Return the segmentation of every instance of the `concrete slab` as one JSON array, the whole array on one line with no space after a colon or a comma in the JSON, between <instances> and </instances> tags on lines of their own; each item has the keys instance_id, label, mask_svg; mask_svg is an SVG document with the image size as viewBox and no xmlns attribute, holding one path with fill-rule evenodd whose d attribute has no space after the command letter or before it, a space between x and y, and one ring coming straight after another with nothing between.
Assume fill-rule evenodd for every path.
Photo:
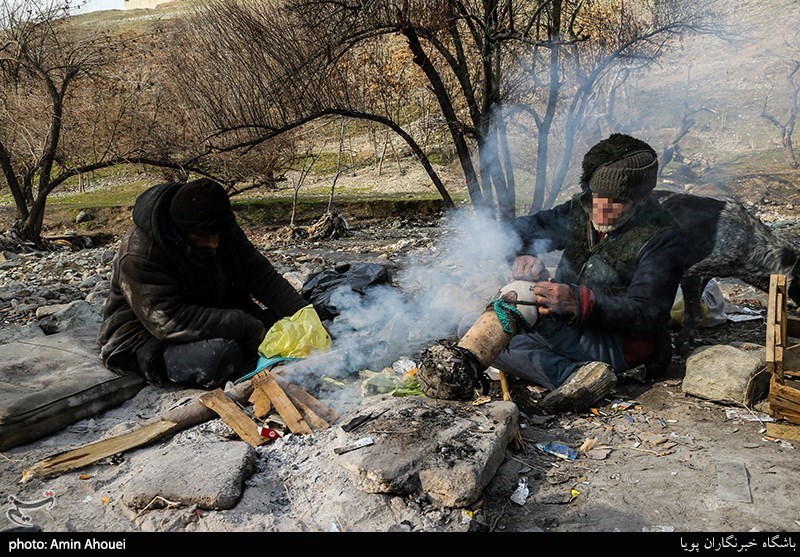
<instances>
[{"instance_id":1,"label":"concrete slab","mask_svg":"<svg viewBox=\"0 0 800 557\"><path fill-rule=\"evenodd\" d=\"M193 444L182 444L173 442L166 445L142 449L131 456L131 470L126 484L121 487L123 503L134 509L151 508L164 508L170 502L196 506L203 509L221 510L233 508L241 497L244 481L253 471L256 460L256 450L243 441L212 441L206 440Z\"/></svg>"},{"instance_id":2,"label":"concrete slab","mask_svg":"<svg viewBox=\"0 0 800 557\"><path fill-rule=\"evenodd\" d=\"M357 485L367 492L396 494L424 492L440 505L448 507L462 507L474 502L495 474L504 458L506 448L516 434L519 411L513 402L495 401L477 406L467 403L412 397L375 397L375 401L363 405L356 414L342 420L338 430L334 449L349 448L369 438L370 443L335 456L337 462L352 474ZM365 416L373 417L350 431L343 430L352 420Z\"/></svg>"}]
</instances>

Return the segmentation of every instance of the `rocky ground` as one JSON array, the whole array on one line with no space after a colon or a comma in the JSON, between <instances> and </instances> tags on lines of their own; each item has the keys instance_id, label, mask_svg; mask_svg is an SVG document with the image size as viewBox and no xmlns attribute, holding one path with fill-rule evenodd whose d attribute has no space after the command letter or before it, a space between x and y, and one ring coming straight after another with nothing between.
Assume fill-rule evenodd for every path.
<instances>
[{"instance_id":1,"label":"rocky ground","mask_svg":"<svg viewBox=\"0 0 800 557\"><path fill-rule=\"evenodd\" d=\"M464 509L441 509L416 496L392 499L392 520L368 513L364 497L342 480L342 472L333 466L312 467L322 447L329 447L329 435L289 436L259 449L257 464L235 509L215 512L166 503L166 508L127 509L114 489L114 474L137 460L134 454L108 459L85 477L72 473L50 483L17 485L20 469L65 447L78 445L121 427L154 416L186 399L183 391L148 387L128 403L78 423L39 443L0 453L0 502L11 494L30 500L41 497L41 488L55 488L58 504L31 516L49 531L80 532L387 532L446 532L571 533L546 550L628 551L631 538L608 538L609 545L578 546L574 533L633 532L722 533L701 538L700 546L683 545L684 537L634 538L662 551L744 551L755 533L787 533L793 553L800 522L795 482L800 469L795 441L766 436L768 404L762 399L751 408L701 399L682 392L687 358L676 353L664 376L643 381L632 378L620 381L613 393L592 412L547 416L538 411L539 389L511 380L511 397L520 409L521 445L509 445L505 459L479 499ZM782 1L765 3L735 3L736 19L765 30L764 37L733 55L703 46L701 53L665 63L661 77L645 79L679 93L702 86L714 93L691 105L705 113L681 147L699 161L668 173L661 182L703 195L736 196L778 232L796 241L800 211L800 181L777 155L736 169L736 176L715 163L720 152L752 152L772 130L762 125L761 109L780 110L782 96L769 94L783 77L795 30L790 23L798 3ZM480 236L456 242L438 220L394 217L352 224L351 234L337 240L303 241L280 230L249 229L250 236L298 288L314 272L348 262L377 262L391 270L403 297L387 299L379 316L375 305L356 308L367 329L400 314L417 342L393 349L394 362L403 369L419 359L419 348L452 330L455 317L490 300L508 272L480 248ZM76 226L74 214L49 203L46 233L61 249L41 252L17 246L13 238L0 236L0 341L55 332L97 319L108 287L109 265L119 235L130 221L128 211L98 210L91 221ZM765 343L765 293L735 281L720 281L728 302L757 312L761 318L703 328L698 344ZM210 441L236 439L219 419L180 433L164 450L196 451ZM178 547L208 551L205 537L182 536ZM358 538L345 551L380 551L386 548ZM373 182L398 184L397 195L407 194L410 176L401 181L378 176ZM13 217L13 208L0 206L0 230L5 230ZM729 133L725 120L745 120L741 132ZM0 531L5 527L9 505L0 507ZM502 399L499 382L493 380L491 398ZM664 127L662 142L671 139L673 125ZM476 546L450 546L472 552ZM370 338L354 340L370 347ZM487 255L484 266L475 253ZM330 486L341 486L330 498ZM685 102L683 93L673 103Z\"/></svg>"},{"instance_id":2,"label":"rocky ground","mask_svg":"<svg viewBox=\"0 0 800 557\"><path fill-rule=\"evenodd\" d=\"M510 396L520 409L521 446L509 446L506 458L480 499L465 509L438 509L423 501L405 501L404 512L414 516L391 524L377 518L349 525L344 521L302 522L304 506L313 505L317 516L330 505L330 516L336 516L337 501L292 499L291 481L336 482L341 471L305 469L304 462L326 439L304 440L294 436L263 450L264 464L250 480L236 512L203 513L186 507L130 513L122 523L72 507L62 529L95 528L100 531L347 531L385 531L391 528L418 531L548 532L800 532L800 515L793 495L799 466L794 442L765 436L769 408L763 399L751 409L692 397L681 391L686 359L677 353L664 376L648 380L625 379L593 412L547 416L536 409L542 391L512 379ZM396 219L351 224L350 233L337 240L313 241L289 238L287 230L249 230L251 237L294 284L300 285L314 272L350 262L378 262L391 271L403 296L419 298L421 305L391 297L381 301L384 320L400 313L410 318L409 330L416 328L416 340L391 355L398 366L419 361L419 348L453 330L453 316L484 304L508 275L502 264L464 266L460 249L479 250L478 238L459 238L458 227L435 220ZM0 262L0 334L5 342L33 333L44 334L98 319L107 288L114 242L86 247L86 239L71 238L54 251L4 251L5 261ZM765 343L765 293L737 281L720 281L728 302L760 313L761 319L726 323L701 331L700 344ZM74 425L57 440L40 445L35 455L42 457L71 438L80 444L81 430L130 418L123 408ZM148 387L135 401L151 415L174 403L179 393L154 392ZM767 206L761 216L791 235L796 217L784 207ZM207 425L185 433L184 441L220 428ZM32 456L12 450L2 456L10 463ZM375 306L359 306L364 319L375 318ZM492 381L492 398L503 398L498 381ZM258 494L267 489L273 498L266 507ZM49 511L58 524L58 510ZM433 323L431 316L441 317L442 323Z\"/></svg>"}]
</instances>

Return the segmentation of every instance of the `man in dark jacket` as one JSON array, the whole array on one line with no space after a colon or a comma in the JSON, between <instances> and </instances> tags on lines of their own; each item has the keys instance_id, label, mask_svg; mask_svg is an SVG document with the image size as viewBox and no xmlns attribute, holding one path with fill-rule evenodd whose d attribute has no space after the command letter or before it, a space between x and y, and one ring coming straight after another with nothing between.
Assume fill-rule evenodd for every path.
<instances>
[{"instance_id":1,"label":"man in dark jacket","mask_svg":"<svg viewBox=\"0 0 800 557\"><path fill-rule=\"evenodd\" d=\"M515 335L492 366L508 373L551 390L541 403L545 412L585 409L609 393L616 384L616 374L643 364L652 372L662 371L669 361L672 347L666 327L683 270L684 239L674 219L649 195L656 184L658 167L657 154L647 143L624 134L613 134L589 149L582 162L581 193L559 206L515 219L511 224L522 243L512 268L513 278L536 282L533 288L539 318L530 333ZM559 250L563 250L552 281L538 255Z\"/></svg>"},{"instance_id":2,"label":"man in dark jacket","mask_svg":"<svg viewBox=\"0 0 800 557\"><path fill-rule=\"evenodd\" d=\"M150 383L161 384L166 381L204 388L214 388L243 375L243 365L258 358L257 351L269 328L281 318L293 315L309 304L274 268L267 258L256 249L236 222L228 196L222 186L208 178L185 183L166 183L153 186L138 197L133 208L133 226L123 238L113 263L110 293L104 307L104 317L98 337L102 359L108 368L119 373L141 373Z\"/></svg>"}]
</instances>

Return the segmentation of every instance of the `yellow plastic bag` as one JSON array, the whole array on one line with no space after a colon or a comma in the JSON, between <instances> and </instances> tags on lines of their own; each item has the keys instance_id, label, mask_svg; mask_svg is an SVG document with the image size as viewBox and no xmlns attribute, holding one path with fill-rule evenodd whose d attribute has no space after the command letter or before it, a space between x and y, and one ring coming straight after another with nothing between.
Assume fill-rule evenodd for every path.
<instances>
[{"instance_id":1,"label":"yellow plastic bag","mask_svg":"<svg viewBox=\"0 0 800 557\"><path fill-rule=\"evenodd\" d=\"M308 305L289 317L279 320L268 331L259 348L259 354L265 358L271 358L277 356L291 358L304 358L315 351L329 351L332 342L317 313L312 305Z\"/></svg>"}]
</instances>

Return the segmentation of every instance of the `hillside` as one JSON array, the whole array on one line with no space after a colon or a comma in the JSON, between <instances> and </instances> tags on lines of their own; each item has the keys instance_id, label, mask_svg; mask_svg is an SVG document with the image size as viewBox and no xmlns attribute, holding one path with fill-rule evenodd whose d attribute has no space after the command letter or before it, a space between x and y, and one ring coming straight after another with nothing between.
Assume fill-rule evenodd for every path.
<instances>
[{"instance_id":1,"label":"hillside","mask_svg":"<svg viewBox=\"0 0 800 557\"><path fill-rule=\"evenodd\" d=\"M216 418L138 451L125 452L48 480L19 483L20 471L63 448L82 445L184 405L198 392L149 386L133 399L31 444L4 451L0 477L19 501L39 501L43 492L57 494L57 505L27 509L44 540L55 540L54 532L105 532L108 540L127 540L130 551L151 541L133 533L292 532L517 532L527 534L568 533L570 543L578 533L676 533L643 539L676 550L720 549L722 541L741 552L776 532L797 532L796 478L799 466L794 442L766 435L767 405L763 399L751 407L695 397L682 390L687 357L676 353L662 377L623 377L613 392L590 412L545 416L538 407L543 391L522 381L510 380L510 397L519 409L521 447L508 446L481 497L466 508L436 508L425 493L371 493L334 460L341 423L353 424L348 414L327 431L305 436L292 434L259 449L255 466L239 480L242 496L232 508L204 508L185 493L159 493L143 510L129 507L126 500L135 484L159 476L167 483L207 488L236 470L235 431ZM233 206L256 245L264 249L279 271L300 285L313 272L353 262L374 261L394 270L413 271L408 307L382 302L365 308L372 319L384 313L392 319L380 335L358 336L358 349L404 350L396 364L422 361L401 342L389 342L397 332L415 331L431 343L440 330L425 319L430 310L444 321L470 306L485 307L484 295L508 272L501 263L488 270L477 244L492 234L459 234L436 220L441 205L427 176L413 158L398 149L377 165L370 137L354 125L347 136L347 158L356 162L336 178L333 171L337 155L335 130L328 133L323 162L302 184L299 223L308 225L323 213L335 182L335 209L356 225L354 233L335 240L310 241L285 235L296 172L290 172L283 190L235 196ZM750 27L732 50L713 39L688 40L656 69L627 83L617 113L627 128L662 152L680 128L685 100L698 120L680 144L685 159L669 161L659 186L711 196L733 196L797 244L800 219L800 172L787 167L776 132L760 115L766 95L779 102L786 61L800 54L794 43L800 6L797 0L737 1L720 4ZM53 194L47 206L44 236L93 235L106 243L83 249L11 254L1 267L0 331L15 334L48 321L47 307L81 301L102 302L117 238L130 225L132 200L147 186L165 180L163 175L138 168L120 168L91 175L82 192L75 182ZM372 423L358 433L395 437L451 463L467 459L448 444L421 444L417 432L453 425L453 414L446 409L433 415ZM702 329L699 344L764 345L766 321L759 317ZM159 25L180 16L179 2L153 9L93 14L84 21L120 26ZM382 415L369 409L360 374L341 391L334 378L315 391L324 404L357 403L369 419ZM764 316L767 294L733 279L720 284L727 302ZM465 180L451 160L441 156L435 166L455 199L466 204ZM513 129L517 157L532 151L530 130ZM519 210L527 209L530 177L519 169ZM14 221L14 207L0 203L0 231ZM463 446L474 451L474 437L489 438L495 427L474 431ZM207 463L196 458L213 447L226 456ZM595 134L611 133L603 114L597 114ZM499 381L492 381L492 400L506 399ZM207 536L178 539L179 544L205 544ZM713 362L721 374L729 375L729 362ZM570 460L559 452L566 446L580 456ZM337 377L323 361L326 379ZM93 218L76 223L82 210ZM468 412L483 412L479 405L469 404ZM455 466L450 477L463 478Z\"/></svg>"},{"instance_id":2,"label":"hillside","mask_svg":"<svg viewBox=\"0 0 800 557\"><path fill-rule=\"evenodd\" d=\"M728 36L730 43L713 36L683 39L678 49L664 56L652 70L631 76L619 93L615 115L621 127L609 127L606 113L591 115L596 137L620 130L645 139L664 157L664 150L673 141L687 112L695 122L679 144L683 158L675 157L664 167L661 185L713 196L735 196L753 205L798 205L798 171L789 168L781 148L779 131L760 115L765 106L780 119L787 119L789 98L786 75L790 62L800 56L795 23L800 20L800 4L791 0L718 2L724 13L720 21L730 24L736 33ZM348 123L343 161L346 168L335 177L338 143L335 130L310 127L308 131L322 157L306 178L293 169L279 191L250 193L234 200L243 203L245 199L291 199L294 187L302 178L301 197L325 203L335 182L335 201L346 207L350 198L394 199L439 197L427 175L397 137L382 145L384 158L377 160L375 143L362 126ZM119 207L124 213L143 189L164 179L160 173L125 167L93 173L81 192L76 181L51 194L44 231L54 235L75 227L74 217L82 208ZM171 19L184 17L191 5L179 1L159 5L156 9L118 10L81 15L76 18L84 26L103 26L121 32L169 27ZM526 212L530 201L532 178L525 161L535 150L532 130L512 126L510 130L516 166L518 212ZM435 167L456 203L469 203L463 176L451 155L439 153ZM561 193L561 199L573 193L577 160L567 184L574 184ZM9 221L10 197L2 198L3 223ZM127 220L110 218L108 227ZM590 138L585 132L579 139L586 141ZM95 222L85 226L106 226Z\"/></svg>"}]
</instances>

